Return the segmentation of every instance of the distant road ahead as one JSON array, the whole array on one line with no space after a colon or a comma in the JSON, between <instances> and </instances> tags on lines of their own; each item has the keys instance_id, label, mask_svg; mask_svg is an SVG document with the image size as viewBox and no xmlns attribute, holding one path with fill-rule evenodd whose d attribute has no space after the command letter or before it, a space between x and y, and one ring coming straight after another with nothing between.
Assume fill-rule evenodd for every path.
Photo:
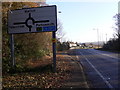
<instances>
[{"instance_id":1,"label":"distant road ahead","mask_svg":"<svg viewBox=\"0 0 120 90\"><path fill-rule=\"evenodd\" d=\"M120 78L117 77L120 76L118 72L118 67L120 64L117 63L120 63L120 60L117 53L114 53L102 51L91 49L74 49L76 55L78 59L82 64L85 69L86 74L87 74L88 79L89 79L93 86L93 88L118 88L118 79L120 79ZM120 85L119 86L120 88Z\"/></svg>"}]
</instances>

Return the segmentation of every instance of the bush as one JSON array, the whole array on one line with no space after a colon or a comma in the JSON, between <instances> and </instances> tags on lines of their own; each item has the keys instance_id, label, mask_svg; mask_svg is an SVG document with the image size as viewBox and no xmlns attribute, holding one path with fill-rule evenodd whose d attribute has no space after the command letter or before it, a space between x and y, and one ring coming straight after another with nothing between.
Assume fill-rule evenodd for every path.
<instances>
[{"instance_id":1,"label":"bush","mask_svg":"<svg viewBox=\"0 0 120 90\"><path fill-rule=\"evenodd\" d=\"M71 47L69 47L69 43L68 42L64 42L62 43L58 41L57 44L57 51L60 51L67 50Z\"/></svg>"},{"instance_id":2,"label":"bush","mask_svg":"<svg viewBox=\"0 0 120 90\"><path fill-rule=\"evenodd\" d=\"M115 51L120 51L120 41L119 43L120 39L118 38L116 39L109 40L106 44L104 44L102 49L106 50Z\"/></svg>"}]
</instances>

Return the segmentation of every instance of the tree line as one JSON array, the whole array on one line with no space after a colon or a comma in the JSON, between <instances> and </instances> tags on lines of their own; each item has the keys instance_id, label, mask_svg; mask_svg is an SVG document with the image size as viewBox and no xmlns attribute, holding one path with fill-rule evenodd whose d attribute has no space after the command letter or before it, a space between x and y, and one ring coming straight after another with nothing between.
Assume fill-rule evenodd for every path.
<instances>
[{"instance_id":1,"label":"tree line","mask_svg":"<svg viewBox=\"0 0 120 90\"><path fill-rule=\"evenodd\" d=\"M117 27L114 27L115 31L114 36L115 37L111 39L105 44L104 44L102 49L111 51L115 51L120 52L120 14L116 14L113 18L114 18L116 22L115 25Z\"/></svg>"}]
</instances>

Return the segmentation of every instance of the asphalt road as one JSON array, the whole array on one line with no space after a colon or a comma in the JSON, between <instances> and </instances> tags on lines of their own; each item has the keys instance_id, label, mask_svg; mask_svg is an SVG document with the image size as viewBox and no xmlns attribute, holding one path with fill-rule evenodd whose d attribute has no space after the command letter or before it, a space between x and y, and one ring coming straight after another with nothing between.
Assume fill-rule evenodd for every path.
<instances>
[{"instance_id":1,"label":"asphalt road","mask_svg":"<svg viewBox=\"0 0 120 90\"><path fill-rule=\"evenodd\" d=\"M117 76L120 76L118 70L120 70L119 68L120 64L119 65L120 61L120 58L119 58L117 53L114 53L103 51L91 49L74 49L74 52L76 53L74 53L78 59L79 62L82 63L83 67L84 67L85 71L86 74L88 79L92 85L93 88L116 88L120 87L120 84L119 86L118 82L120 78Z\"/></svg>"}]
</instances>

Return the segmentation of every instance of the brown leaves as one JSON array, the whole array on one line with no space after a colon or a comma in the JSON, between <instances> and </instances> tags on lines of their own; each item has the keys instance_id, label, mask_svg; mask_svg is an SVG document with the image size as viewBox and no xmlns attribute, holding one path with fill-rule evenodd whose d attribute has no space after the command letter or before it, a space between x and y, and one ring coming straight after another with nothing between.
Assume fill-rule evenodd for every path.
<instances>
[{"instance_id":1,"label":"brown leaves","mask_svg":"<svg viewBox=\"0 0 120 90\"><path fill-rule=\"evenodd\" d=\"M8 87L15 88L19 88L17 87L22 88L58 88L63 87L65 80L66 82L69 77L70 79L70 69L69 65L70 66L68 62L67 63L67 58L65 58L61 55L57 55L57 72L55 73L49 72L45 72L43 73L33 72L19 73L15 75L11 75L10 77L10 75L6 76L3 77L3 87L6 88L10 88ZM33 65L33 68L35 68L35 67L49 64L51 61L52 63L51 58L44 58L44 60L38 61L31 62L33 63L29 65ZM35 64L37 65L34 65Z\"/></svg>"}]
</instances>

